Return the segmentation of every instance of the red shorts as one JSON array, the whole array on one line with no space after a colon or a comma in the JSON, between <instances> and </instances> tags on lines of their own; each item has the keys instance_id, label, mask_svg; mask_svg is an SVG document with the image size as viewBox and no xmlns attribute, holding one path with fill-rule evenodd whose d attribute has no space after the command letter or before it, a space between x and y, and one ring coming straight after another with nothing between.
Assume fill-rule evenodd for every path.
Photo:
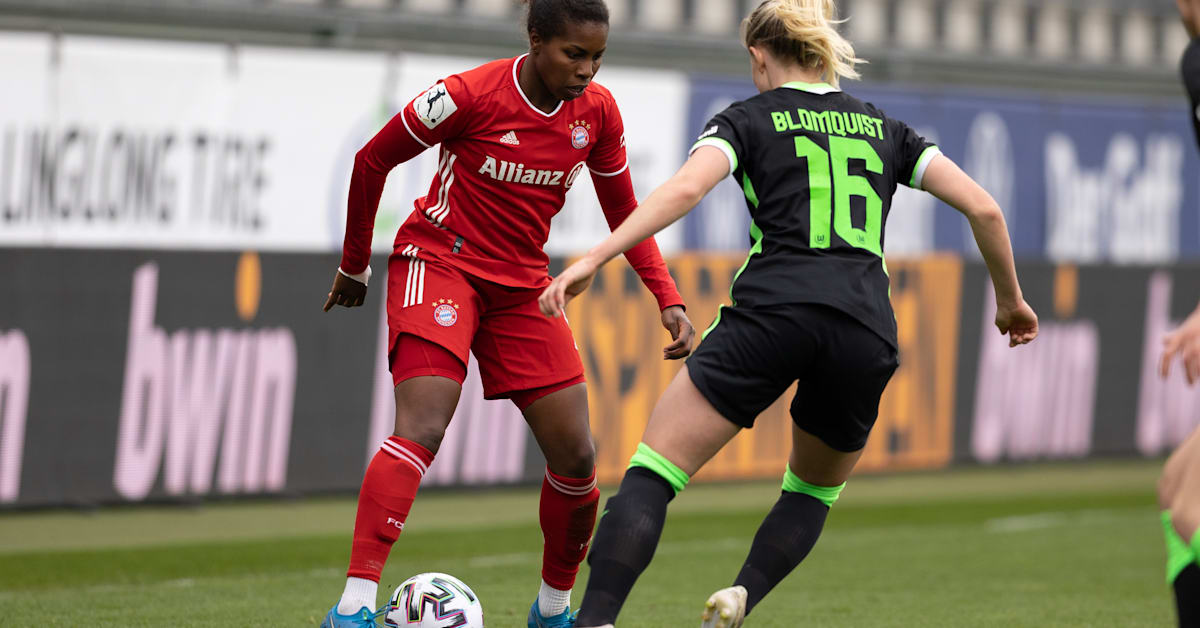
<instances>
[{"instance_id":1,"label":"red shorts","mask_svg":"<svg viewBox=\"0 0 1200 628\"><path fill-rule=\"evenodd\" d=\"M397 340L401 334L411 334L446 348L466 365L471 352L478 361L485 399L510 398L517 392L549 387L572 380L583 381L583 366L571 331L564 316L552 319L542 315L537 304L541 289L506 287L474 277L406 245L398 248L389 260L387 302L390 365L395 365ZM398 383L397 368L392 368L394 383Z\"/></svg>"}]
</instances>

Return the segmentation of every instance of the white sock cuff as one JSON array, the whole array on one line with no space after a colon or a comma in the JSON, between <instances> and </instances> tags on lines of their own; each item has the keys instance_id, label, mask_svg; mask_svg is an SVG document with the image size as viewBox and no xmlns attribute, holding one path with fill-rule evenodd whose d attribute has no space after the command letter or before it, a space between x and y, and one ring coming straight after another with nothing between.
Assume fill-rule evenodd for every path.
<instances>
[{"instance_id":1,"label":"white sock cuff","mask_svg":"<svg viewBox=\"0 0 1200 628\"><path fill-rule=\"evenodd\" d=\"M390 439L386 439L381 446L381 451L410 465L423 477L428 470L428 465L426 465L419 455L400 444Z\"/></svg>"},{"instance_id":2,"label":"white sock cuff","mask_svg":"<svg viewBox=\"0 0 1200 628\"><path fill-rule=\"evenodd\" d=\"M344 591L338 605L337 613L344 615L357 614L364 606L372 611L377 610L375 606L378 588L378 583L371 580L354 577L348 577Z\"/></svg>"},{"instance_id":3,"label":"white sock cuff","mask_svg":"<svg viewBox=\"0 0 1200 628\"><path fill-rule=\"evenodd\" d=\"M571 594L571 590L560 590L553 587L548 584L543 580L539 591L538 600L539 611L543 617L552 617L561 614L569 607Z\"/></svg>"},{"instance_id":4,"label":"white sock cuff","mask_svg":"<svg viewBox=\"0 0 1200 628\"><path fill-rule=\"evenodd\" d=\"M597 486L597 481L594 473L589 483L585 485L581 485L573 486L565 483L555 478L552 472L547 468L545 478L548 484L556 491L569 496L582 496L590 494Z\"/></svg>"}]
</instances>

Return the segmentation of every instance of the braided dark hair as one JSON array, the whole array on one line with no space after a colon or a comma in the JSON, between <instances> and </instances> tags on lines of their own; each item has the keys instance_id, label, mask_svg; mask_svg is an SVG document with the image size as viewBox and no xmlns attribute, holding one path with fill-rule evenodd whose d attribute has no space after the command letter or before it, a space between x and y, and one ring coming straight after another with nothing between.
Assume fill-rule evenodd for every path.
<instances>
[{"instance_id":1,"label":"braided dark hair","mask_svg":"<svg viewBox=\"0 0 1200 628\"><path fill-rule=\"evenodd\" d=\"M544 40L550 40L562 34L568 23L587 23L594 22L609 25L609 12L604 0L526 0L529 5L527 20L527 30L530 35L536 33Z\"/></svg>"}]
</instances>

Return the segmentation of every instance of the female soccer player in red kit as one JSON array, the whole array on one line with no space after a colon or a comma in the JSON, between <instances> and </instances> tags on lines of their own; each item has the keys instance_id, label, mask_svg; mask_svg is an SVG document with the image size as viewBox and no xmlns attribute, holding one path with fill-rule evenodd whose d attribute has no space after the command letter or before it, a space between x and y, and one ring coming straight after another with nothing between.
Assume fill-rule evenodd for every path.
<instances>
[{"instance_id":1,"label":"female soccer player in red kit","mask_svg":"<svg viewBox=\"0 0 1200 628\"><path fill-rule=\"evenodd\" d=\"M550 319L540 314L536 298L549 282L545 245L552 217L561 210L566 194L586 166L590 171L608 223L614 229L637 205L628 168L621 116L609 91L593 82L606 46L609 13L602 0L531 0L528 21L530 52L514 59L499 60L442 80L415 99L357 154L350 189L343 257L324 308L362 305L370 273L368 263L375 215L388 171L439 143L439 166L428 195L415 201L415 210L398 231L388 273L389 360L395 385L396 429L369 464L361 487L346 588L321 625L329 628L373 626L378 580L392 544L399 536L422 477L433 460L458 401L470 351L478 358L486 398L510 398L522 411L548 462L541 495L540 520L545 542L541 589L529 615L529 627L570 626L569 597L594 528L598 494L582 364L565 319ZM675 360L689 354L694 332L654 240L648 237L625 256L657 299L663 324L673 337L663 356Z\"/></svg>"}]
</instances>

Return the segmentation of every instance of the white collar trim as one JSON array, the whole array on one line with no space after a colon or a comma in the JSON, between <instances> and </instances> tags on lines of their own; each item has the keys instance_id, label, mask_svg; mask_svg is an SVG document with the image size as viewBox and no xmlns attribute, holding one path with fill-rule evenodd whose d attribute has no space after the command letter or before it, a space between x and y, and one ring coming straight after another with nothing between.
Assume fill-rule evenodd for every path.
<instances>
[{"instance_id":1,"label":"white collar trim","mask_svg":"<svg viewBox=\"0 0 1200 628\"><path fill-rule=\"evenodd\" d=\"M825 82L812 84L796 81L784 84L781 87L799 90L819 95L823 95L840 92L841 90L832 86Z\"/></svg>"},{"instance_id":2,"label":"white collar trim","mask_svg":"<svg viewBox=\"0 0 1200 628\"><path fill-rule=\"evenodd\" d=\"M528 52L516 58L513 63L512 68L512 76L515 88L529 108L547 118L553 117L560 111L563 105L563 101L559 101L558 106L552 111L547 113L534 106L522 89L519 83L517 71L521 61L527 57Z\"/></svg>"}]
</instances>

